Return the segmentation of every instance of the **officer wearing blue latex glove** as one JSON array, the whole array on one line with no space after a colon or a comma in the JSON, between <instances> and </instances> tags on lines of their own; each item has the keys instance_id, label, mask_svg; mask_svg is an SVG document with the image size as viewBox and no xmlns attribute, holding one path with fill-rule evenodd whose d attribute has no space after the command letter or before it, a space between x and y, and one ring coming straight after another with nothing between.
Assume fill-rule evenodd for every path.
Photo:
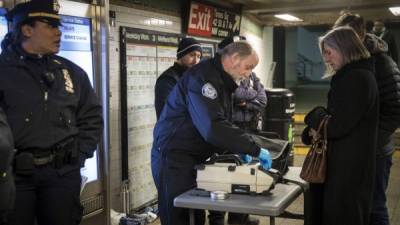
<instances>
[{"instance_id":1,"label":"officer wearing blue latex glove","mask_svg":"<svg viewBox=\"0 0 400 225\"><path fill-rule=\"evenodd\" d=\"M272 161L269 151L267 149L261 148L260 153L258 157L262 166L265 170L269 170L270 169L272 165Z\"/></svg>"},{"instance_id":2,"label":"officer wearing blue latex glove","mask_svg":"<svg viewBox=\"0 0 400 225\"><path fill-rule=\"evenodd\" d=\"M247 154L241 154L240 156L241 160L245 162L247 164L251 163L253 159L252 156L251 156Z\"/></svg>"},{"instance_id":3,"label":"officer wearing blue latex glove","mask_svg":"<svg viewBox=\"0 0 400 225\"><path fill-rule=\"evenodd\" d=\"M159 178L158 199L161 224L166 225L185 225L189 224L189 218L184 215L190 214L187 209L172 206L174 199L179 195L196 186L195 165L203 162L214 153L219 153L216 149L225 149L234 154L248 154L254 157L259 156L260 148L249 135L230 122L232 106L232 94L237 87L237 82L251 75L251 70L258 64L258 55L248 42L238 41L227 46L215 58L205 60L185 71L185 75L181 77L168 96L159 119L154 129L154 140L153 147L161 153L162 157L157 171L160 171ZM195 218L197 224L204 224L204 212L197 212Z\"/></svg>"}]
</instances>

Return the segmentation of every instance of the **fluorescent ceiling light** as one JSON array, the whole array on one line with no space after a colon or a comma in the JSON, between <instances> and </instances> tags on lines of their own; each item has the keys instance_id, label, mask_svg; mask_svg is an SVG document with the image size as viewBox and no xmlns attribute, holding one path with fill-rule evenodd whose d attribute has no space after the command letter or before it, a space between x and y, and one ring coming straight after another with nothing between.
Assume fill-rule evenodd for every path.
<instances>
[{"instance_id":1,"label":"fluorescent ceiling light","mask_svg":"<svg viewBox=\"0 0 400 225\"><path fill-rule=\"evenodd\" d=\"M294 22L299 22L303 21L303 20L297 17L293 16L289 14L276 14L278 15L274 15L274 17L284 20Z\"/></svg>"},{"instance_id":2,"label":"fluorescent ceiling light","mask_svg":"<svg viewBox=\"0 0 400 225\"><path fill-rule=\"evenodd\" d=\"M400 16L400 7L389 7L389 9L393 15L398 16Z\"/></svg>"}]
</instances>

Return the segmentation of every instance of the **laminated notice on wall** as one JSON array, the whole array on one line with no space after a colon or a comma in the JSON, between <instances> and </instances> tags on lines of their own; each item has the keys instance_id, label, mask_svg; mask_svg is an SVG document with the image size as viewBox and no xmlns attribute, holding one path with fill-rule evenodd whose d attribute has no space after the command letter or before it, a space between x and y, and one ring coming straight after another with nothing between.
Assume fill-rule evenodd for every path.
<instances>
[{"instance_id":1,"label":"laminated notice on wall","mask_svg":"<svg viewBox=\"0 0 400 225\"><path fill-rule=\"evenodd\" d=\"M154 105L154 88L157 77L165 70L174 64L176 57L177 45L180 37L176 34L159 33L146 30L125 27L121 27L120 34L121 42L121 100L122 156L122 176L123 180L129 179L129 190L131 202L130 208L134 210L143 206L157 199L157 193L153 181L151 171L150 160L151 148L153 140L152 132L156 122L156 115Z\"/></svg>"}]
</instances>

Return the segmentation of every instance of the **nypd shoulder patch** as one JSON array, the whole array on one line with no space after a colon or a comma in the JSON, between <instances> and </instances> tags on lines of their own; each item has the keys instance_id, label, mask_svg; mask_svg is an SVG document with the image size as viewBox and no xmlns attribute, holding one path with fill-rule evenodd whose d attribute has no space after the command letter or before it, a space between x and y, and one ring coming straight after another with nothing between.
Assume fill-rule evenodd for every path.
<instances>
[{"instance_id":1,"label":"nypd shoulder patch","mask_svg":"<svg viewBox=\"0 0 400 225\"><path fill-rule=\"evenodd\" d=\"M207 83L203 85L202 90L202 95L208 98L212 99L216 99L218 95L216 90L211 83Z\"/></svg>"}]
</instances>

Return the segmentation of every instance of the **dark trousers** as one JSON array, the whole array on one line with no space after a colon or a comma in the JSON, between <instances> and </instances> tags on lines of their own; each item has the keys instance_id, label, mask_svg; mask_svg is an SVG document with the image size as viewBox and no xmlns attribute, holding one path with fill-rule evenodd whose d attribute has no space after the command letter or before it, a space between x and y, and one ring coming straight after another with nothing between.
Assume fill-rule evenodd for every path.
<instances>
[{"instance_id":1,"label":"dark trousers","mask_svg":"<svg viewBox=\"0 0 400 225\"><path fill-rule=\"evenodd\" d=\"M8 223L8 212L4 211L0 211L0 225L7 225Z\"/></svg>"},{"instance_id":2,"label":"dark trousers","mask_svg":"<svg viewBox=\"0 0 400 225\"><path fill-rule=\"evenodd\" d=\"M374 188L372 210L370 220L370 225L389 225L389 219L388 210L386 204L386 190L388 186L389 179L392 162L392 154L384 157L378 157L376 160L375 186Z\"/></svg>"},{"instance_id":3,"label":"dark trousers","mask_svg":"<svg viewBox=\"0 0 400 225\"><path fill-rule=\"evenodd\" d=\"M162 225L189 225L189 210L187 209L174 207L173 202L175 197L191 189L196 187L196 171L194 167L196 163L192 157L181 154L176 156L162 157L159 173L159 185L158 192L159 214ZM205 219L205 214L204 210L195 210L195 225L204 225Z\"/></svg>"},{"instance_id":4,"label":"dark trousers","mask_svg":"<svg viewBox=\"0 0 400 225\"><path fill-rule=\"evenodd\" d=\"M323 217L322 219L323 211L323 196L324 188L323 184L316 184L310 183L308 196L309 198L308 200L310 205L307 211L308 214L309 212L309 215L305 215L308 219L309 225L322 225L323 223Z\"/></svg>"},{"instance_id":5,"label":"dark trousers","mask_svg":"<svg viewBox=\"0 0 400 225\"><path fill-rule=\"evenodd\" d=\"M78 225L81 220L83 209L80 203L80 188L81 180L80 171L78 166L72 170L66 171L64 169L65 174L60 175L59 171L49 165L35 168L32 175L15 175L16 189L16 199L14 212L11 214L10 225L34 225L36 220L38 225Z\"/></svg>"}]
</instances>

